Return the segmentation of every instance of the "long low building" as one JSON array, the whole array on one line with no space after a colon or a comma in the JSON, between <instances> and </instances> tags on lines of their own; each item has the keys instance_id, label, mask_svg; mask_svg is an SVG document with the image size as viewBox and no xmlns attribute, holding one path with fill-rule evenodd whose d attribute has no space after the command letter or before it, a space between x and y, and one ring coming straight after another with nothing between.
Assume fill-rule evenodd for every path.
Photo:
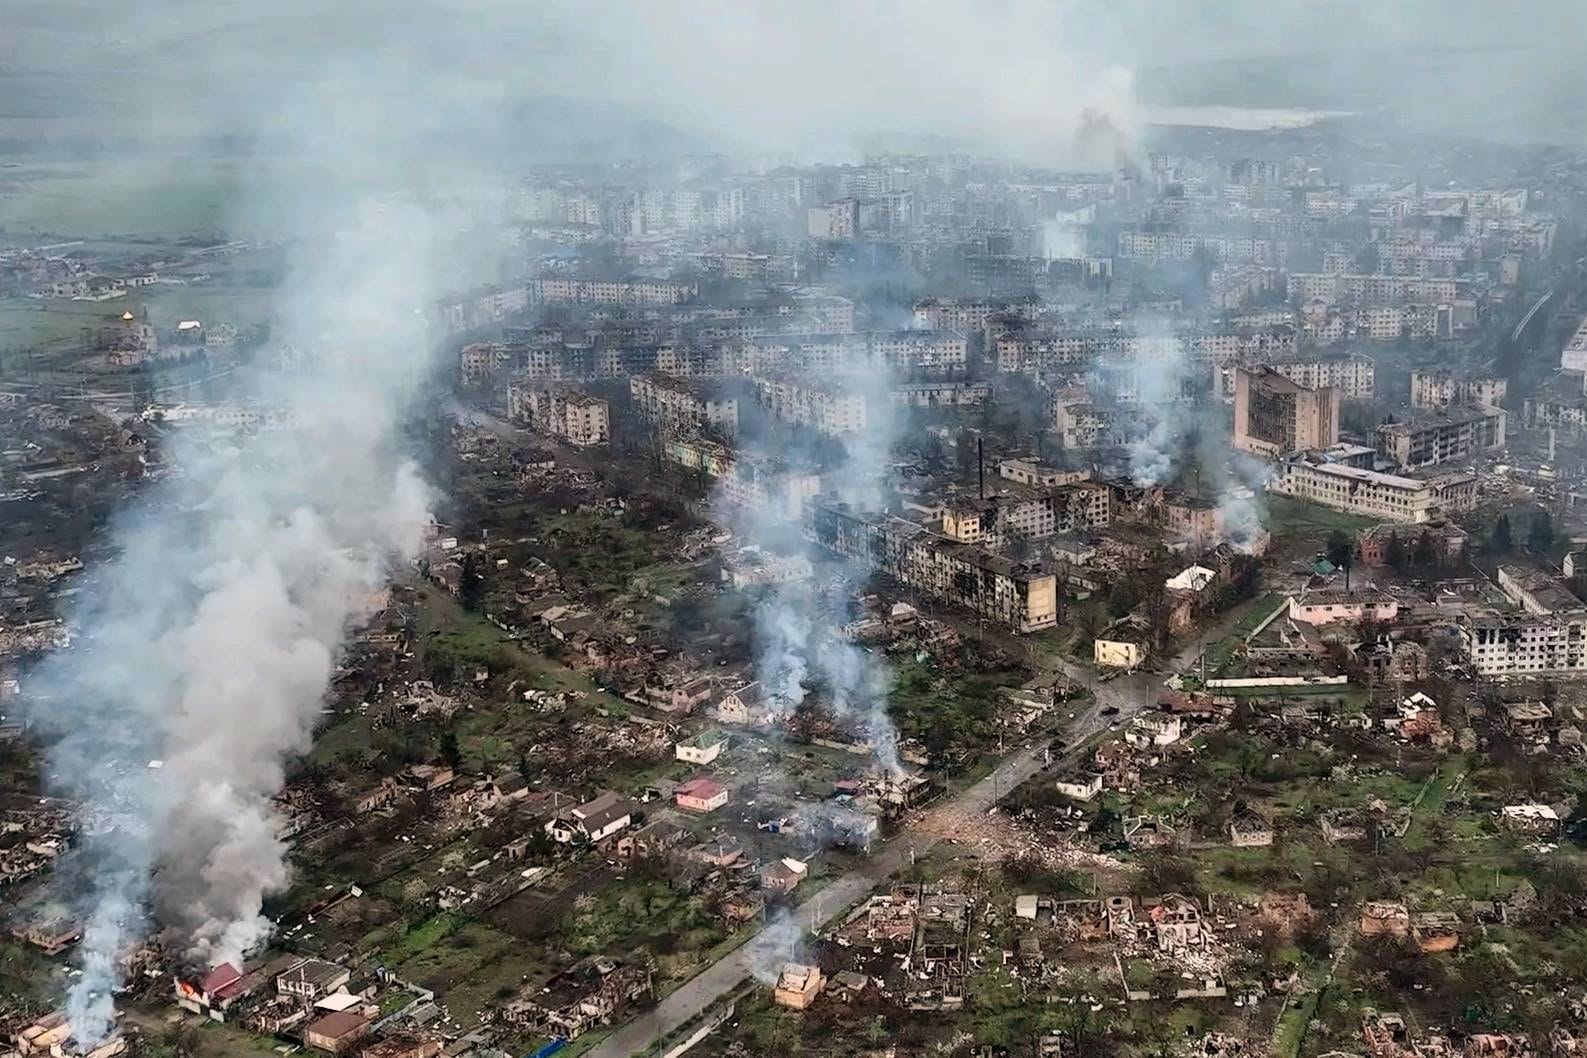
<instances>
[{"instance_id":1,"label":"long low building","mask_svg":"<svg viewBox=\"0 0 1587 1058\"><path fill-rule=\"evenodd\" d=\"M809 504L809 529L816 542L831 551L857 561L894 580L935 599L964 608L1023 633L1053 627L1056 622L1056 576L1042 567L1017 563L973 545L959 543L898 517L875 518L859 513L842 502L827 498Z\"/></svg>"},{"instance_id":2,"label":"long low building","mask_svg":"<svg viewBox=\"0 0 1587 1058\"><path fill-rule=\"evenodd\" d=\"M1442 514L1470 510L1476 499L1476 478L1468 473L1451 473L1414 477L1390 474L1304 456L1284 462L1268 487L1270 491L1350 513L1400 522L1424 523Z\"/></svg>"}]
</instances>

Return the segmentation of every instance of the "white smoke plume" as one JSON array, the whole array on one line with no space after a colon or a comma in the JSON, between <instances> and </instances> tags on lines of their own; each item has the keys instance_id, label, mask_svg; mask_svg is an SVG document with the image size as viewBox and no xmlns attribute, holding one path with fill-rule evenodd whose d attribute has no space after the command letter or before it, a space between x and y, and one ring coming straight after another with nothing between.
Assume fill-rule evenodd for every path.
<instances>
[{"instance_id":1,"label":"white smoke plume","mask_svg":"<svg viewBox=\"0 0 1587 1058\"><path fill-rule=\"evenodd\" d=\"M1148 320L1137 323L1142 345L1133 358L1121 364L1101 365L1089 382L1136 418L1138 430L1125 446L1131 480L1139 486L1165 485L1193 469L1197 488L1216 499L1222 527L1222 541L1242 552L1252 552L1264 531L1258 498L1272 472L1270 467L1247 454L1233 451L1227 444L1227 428L1221 404L1205 399L1199 388L1211 371L1193 360L1182 339L1159 321Z\"/></svg>"},{"instance_id":2,"label":"white smoke plume","mask_svg":"<svg viewBox=\"0 0 1587 1058\"><path fill-rule=\"evenodd\" d=\"M1132 480L1139 486L1162 485L1173 478L1180 459L1184 456L1183 439L1199 412L1184 398L1193 368L1181 339L1162 321L1144 320L1137 323L1136 336L1141 343L1134 356L1118 364L1101 365L1096 378L1117 403L1130 405L1141 427L1126 446Z\"/></svg>"},{"instance_id":3,"label":"white smoke plume","mask_svg":"<svg viewBox=\"0 0 1587 1058\"><path fill-rule=\"evenodd\" d=\"M1227 465L1234 480L1224 484L1219 496L1219 507L1225 541L1236 550L1248 554L1252 553L1265 532L1263 513L1259 500L1273 474L1273 466L1254 456L1231 449Z\"/></svg>"},{"instance_id":4,"label":"white smoke plume","mask_svg":"<svg viewBox=\"0 0 1587 1058\"><path fill-rule=\"evenodd\" d=\"M153 488L114 534L119 553L97 575L87 602L71 616L79 635L75 647L46 659L35 679L56 707L39 719L53 738L51 778L101 824L84 831L73 872L84 884L83 974L71 988L67 1010L79 1040L100 1040L111 1026L116 955L139 938L146 909L191 964L238 963L272 931L262 903L290 880L283 844L269 799L281 788L286 756L306 750L346 628L362 596L383 586L391 565L417 553L431 497L401 445L400 416L430 347L424 319L411 309L430 300L428 217L390 204L349 214L341 231L297 260L278 334L313 353L298 374L254 377L250 398L294 412L303 425L224 448L197 432L177 436L168 457L172 475Z\"/></svg>"},{"instance_id":5,"label":"white smoke plume","mask_svg":"<svg viewBox=\"0 0 1587 1058\"><path fill-rule=\"evenodd\" d=\"M783 719L793 714L817 686L827 692L824 700L838 719L853 722L872 748L881 767L890 774L901 774L897 729L886 711L892 676L883 659L841 636L842 601L825 598L810 581L771 585L757 603L754 619L756 673L775 712ZM867 429L845 437L845 460L823 476L823 490L869 510L879 506L887 464L901 427L890 399L891 371L883 364L861 363L825 380L845 394L860 395L866 402ZM788 524L779 503L748 511L734 510L719 494L720 517L737 527L750 543L768 549L809 546ZM786 438L778 434L776 441L750 440L743 445L742 456L758 461L781 460L814 465L816 458L815 445L786 447ZM871 572L863 563L843 559L835 564L842 583L864 584ZM834 568L825 555L812 555L828 569Z\"/></svg>"},{"instance_id":6,"label":"white smoke plume","mask_svg":"<svg viewBox=\"0 0 1587 1058\"><path fill-rule=\"evenodd\" d=\"M789 962L799 962L805 949L805 937L803 929L796 923L787 907L778 907L770 919L748 943L747 948L751 974L758 983L773 987L778 981L783 966Z\"/></svg>"}]
</instances>

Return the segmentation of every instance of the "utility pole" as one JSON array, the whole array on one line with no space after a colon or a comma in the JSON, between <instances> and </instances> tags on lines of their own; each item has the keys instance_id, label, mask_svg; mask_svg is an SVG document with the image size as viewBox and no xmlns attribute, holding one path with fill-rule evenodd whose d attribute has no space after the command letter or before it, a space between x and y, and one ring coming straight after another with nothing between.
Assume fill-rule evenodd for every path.
<instances>
[{"instance_id":1,"label":"utility pole","mask_svg":"<svg viewBox=\"0 0 1587 1058\"><path fill-rule=\"evenodd\" d=\"M985 496L984 463L984 439L978 436L977 441L978 496L979 498L984 500Z\"/></svg>"}]
</instances>

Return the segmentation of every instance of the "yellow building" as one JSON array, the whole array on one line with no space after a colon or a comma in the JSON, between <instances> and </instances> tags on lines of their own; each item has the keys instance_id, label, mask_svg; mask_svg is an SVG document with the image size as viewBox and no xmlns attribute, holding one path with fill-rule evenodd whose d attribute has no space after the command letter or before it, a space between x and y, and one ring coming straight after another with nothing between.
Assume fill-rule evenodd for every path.
<instances>
[{"instance_id":1,"label":"yellow building","mask_svg":"<svg viewBox=\"0 0 1587 1058\"><path fill-rule=\"evenodd\" d=\"M1104 636L1094 640L1094 662L1099 665L1108 667L1134 669L1143 664L1146 658L1145 649L1141 643L1123 638L1111 638Z\"/></svg>"}]
</instances>

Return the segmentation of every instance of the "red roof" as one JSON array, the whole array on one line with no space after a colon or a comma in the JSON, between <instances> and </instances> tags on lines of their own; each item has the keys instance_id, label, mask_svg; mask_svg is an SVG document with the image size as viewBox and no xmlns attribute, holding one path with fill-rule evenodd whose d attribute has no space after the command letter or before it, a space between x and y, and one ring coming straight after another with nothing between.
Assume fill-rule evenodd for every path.
<instances>
[{"instance_id":1,"label":"red roof","mask_svg":"<svg viewBox=\"0 0 1587 1058\"><path fill-rule=\"evenodd\" d=\"M725 786L707 777L696 777L685 782L676 788L675 795L680 798L686 797L695 799L710 800L727 791Z\"/></svg>"},{"instance_id":2,"label":"red roof","mask_svg":"<svg viewBox=\"0 0 1587 1058\"><path fill-rule=\"evenodd\" d=\"M228 962L215 966L202 980L200 984L200 992L212 995L229 986L236 984L241 978L241 974L238 969Z\"/></svg>"}]
</instances>

